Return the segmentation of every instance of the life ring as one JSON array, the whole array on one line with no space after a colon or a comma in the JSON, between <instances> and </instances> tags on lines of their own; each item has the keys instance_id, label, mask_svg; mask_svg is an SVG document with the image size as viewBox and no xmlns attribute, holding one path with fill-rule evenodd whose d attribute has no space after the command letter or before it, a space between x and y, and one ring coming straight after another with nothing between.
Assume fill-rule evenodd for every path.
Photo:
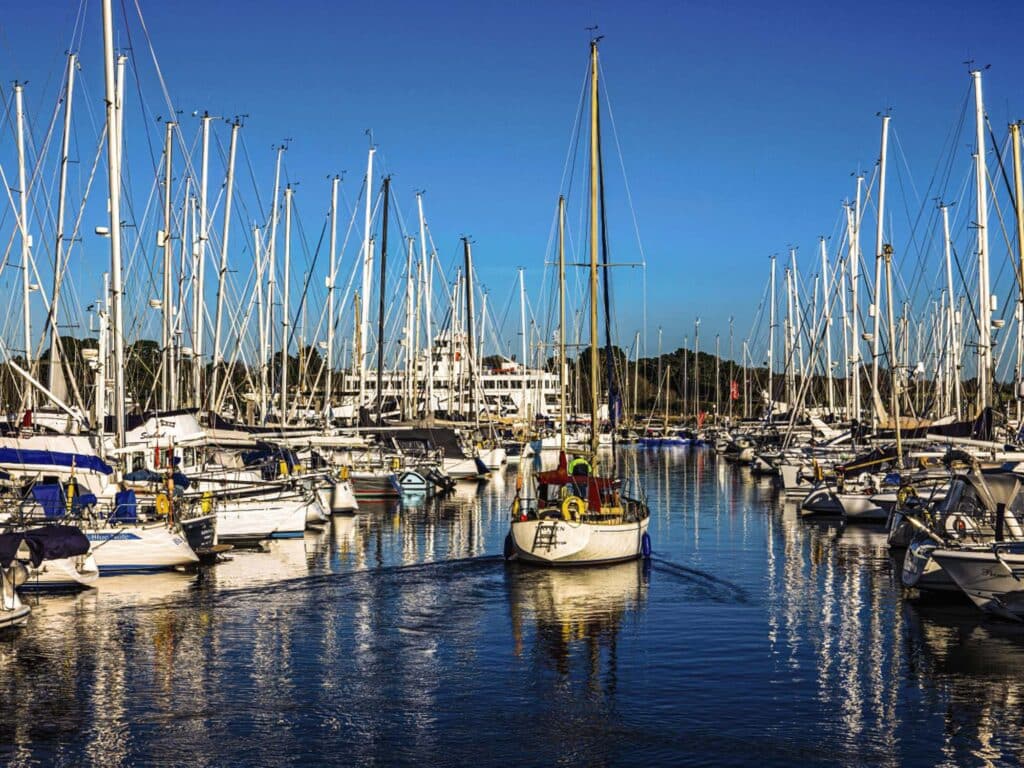
<instances>
[{"instance_id":1,"label":"life ring","mask_svg":"<svg viewBox=\"0 0 1024 768\"><path fill-rule=\"evenodd\" d=\"M391 459L391 467L392 471L398 471L401 466L401 462L399 457L396 456Z\"/></svg>"},{"instance_id":2,"label":"life ring","mask_svg":"<svg viewBox=\"0 0 1024 768\"><path fill-rule=\"evenodd\" d=\"M563 519L567 521L576 521L582 515L585 508L585 503L583 499L578 496L570 495L563 502L561 508Z\"/></svg>"},{"instance_id":3,"label":"life ring","mask_svg":"<svg viewBox=\"0 0 1024 768\"><path fill-rule=\"evenodd\" d=\"M342 466L339 471L339 479L342 481L347 481L349 478L350 471L348 466Z\"/></svg>"},{"instance_id":4,"label":"life ring","mask_svg":"<svg viewBox=\"0 0 1024 768\"><path fill-rule=\"evenodd\" d=\"M959 536L963 536L966 532L967 528L966 523L961 516L957 515L954 519L954 528Z\"/></svg>"},{"instance_id":5,"label":"life ring","mask_svg":"<svg viewBox=\"0 0 1024 768\"><path fill-rule=\"evenodd\" d=\"M167 495L163 493L159 493L155 499L155 505L157 514L162 517L166 517L170 510L170 501Z\"/></svg>"}]
</instances>

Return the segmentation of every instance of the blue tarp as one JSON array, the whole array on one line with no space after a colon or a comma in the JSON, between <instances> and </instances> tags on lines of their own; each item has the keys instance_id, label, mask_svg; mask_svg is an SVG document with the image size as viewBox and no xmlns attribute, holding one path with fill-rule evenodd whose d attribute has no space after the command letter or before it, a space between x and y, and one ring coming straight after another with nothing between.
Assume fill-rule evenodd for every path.
<instances>
[{"instance_id":1,"label":"blue tarp","mask_svg":"<svg viewBox=\"0 0 1024 768\"><path fill-rule=\"evenodd\" d=\"M58 484L45 484L37 483L32 488L32 497L43 509L45 518L59 518L64 516L67 510L67 497L62 486ZM94 494L86 492L77 494L72 497L72 504L71 511L75 513L81 512L82 509L97 504L97 498Z\"/></svg>"},{"instance_id":2,"label":"blue tarp","mask_svg":"<svg viewBox=\"0 0 1024 768\"><path fill-rule=\"evenodd\" d=\"M44 516L48 518L59 518L64 516L66 507L65 504L65 498L62 487L56 484L35 484L32 489L33 498L42 508L44 512Z\"/></svg>"},{"instance_id":3,"label":"blue tarp","mask_svg":"<svg viewBox=\"0 0 1024 768\"><path fill-rule=\"evenodd\" d=\"M93 455L71 453L41 450L26 450L10 448L0 448L0 464L46 465L81 468L95 471L110 475L114 470L98 457Z\"/></svg>"},{"instance_id":4,"label":"blue tarp","mask_svg":"<svg viewBox=\"0 0 1024 768\"><path fill-rule=\"evenodd\" d=\"M134 483L147 482L153 483L162 482L164 477L162 474L143 468L124 475L126 481ZM190 484L190 480L182 473L176 471L171 475L176 487L187 488Z\"/></svg>"},{"instance_id":5,"label":"blue tarp","mask_svg":"<svg viewBox=\"0 0 1024 768\"><path fill-rule=\"evenodd\" d=\"M131 490L126 490L116 493L115 498L115 510L112 518L119 521L133 521L137 520L137 501L135 491Z\"/></svg>"},{"instance_id":6,"label":"blue tarp","mask_svg":"<svg viewBox=\"0 0 1024 768\"><path fill-rule=\"evenodd\" d=\"M159 482L163 479L161 474L157 473L145 468L142 468L126 474L124 477L126 481L135 483L142 482Z\"/></svg>"}]
</instances>

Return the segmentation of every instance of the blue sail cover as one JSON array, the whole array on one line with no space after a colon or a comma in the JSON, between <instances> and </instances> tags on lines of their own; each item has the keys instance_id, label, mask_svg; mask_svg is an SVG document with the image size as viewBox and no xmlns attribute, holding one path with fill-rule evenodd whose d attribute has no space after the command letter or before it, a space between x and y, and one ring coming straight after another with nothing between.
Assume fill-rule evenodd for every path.
<instances>
[{"instance_id":1,"label":"blue sail cover","mask_svg":"<svg viewBox=\"0 0 1024 768\"><path fill-rule=\"evenodd\" d=\"M79 469L96 471L107 475L112 474L113 469L101 459L94 455L72 453L42 450L26 450L11 448L0 448L0 464L7 465L48 465L58 467L69 467L74 466Z\"/></svg>"}]
</instances>

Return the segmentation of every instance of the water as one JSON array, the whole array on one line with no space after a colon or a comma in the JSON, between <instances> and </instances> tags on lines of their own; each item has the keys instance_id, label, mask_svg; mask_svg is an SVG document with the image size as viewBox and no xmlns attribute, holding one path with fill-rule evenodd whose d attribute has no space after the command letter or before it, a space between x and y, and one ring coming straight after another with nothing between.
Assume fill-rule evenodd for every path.
<instances>
[{"instance_id":1,"label":"water","mask_svg":"<svg viewBox=\"0 0 1024 768\"><path fill-rule=\"evenodd\" d=\"M200 574L104 578L98 591L38 599L28 626L0 641L0 760L11 765L365 765L795 765L1015 765L1024 761L1022 686L1024 627L985 619L969 605L905 600L881 530L802 523L765 482L717 461L710 451L679 449L669 452L628 452L651 496L654 562L561 572L506 564L500 559L515 469L481 486L461 484L454 498L426 505L369 507L357 518L337 518L325 532L274 544L270 553L245 552Z\"/></svg>"}]
</instances>

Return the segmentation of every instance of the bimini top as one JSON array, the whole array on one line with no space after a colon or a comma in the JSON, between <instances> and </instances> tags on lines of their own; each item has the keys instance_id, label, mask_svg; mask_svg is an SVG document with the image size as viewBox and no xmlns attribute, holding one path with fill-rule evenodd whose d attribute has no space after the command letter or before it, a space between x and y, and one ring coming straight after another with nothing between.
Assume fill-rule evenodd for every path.
<instances>
[{"instance_id":1,"label":"bimini top","mask_svg":"<svg viewBox=\"0 0 1024 768\"><path fill-rule=\"evenodd\" d=\"M90 543L80 529L74 526L58 525L49 525L38 528L17 532L0 534L0 567L8 568L14 560L23 541L30 554L30 561L37 568L43 561L85 555L90 551Z\"/></svg>"},{"instance_id":2,"label":"bimini top","mask_svg":"<svg viewBox=\"0 0 1024 768\"><path fill-rule=\"evenodd\" d=\"M25 449L2 447L0 451L0 465L33 465L37 466L74 467L85 470L90 470L108 475L113 472L113 468L97 456L93 455L37 449Z\"/></svg>"}]
</instances>

